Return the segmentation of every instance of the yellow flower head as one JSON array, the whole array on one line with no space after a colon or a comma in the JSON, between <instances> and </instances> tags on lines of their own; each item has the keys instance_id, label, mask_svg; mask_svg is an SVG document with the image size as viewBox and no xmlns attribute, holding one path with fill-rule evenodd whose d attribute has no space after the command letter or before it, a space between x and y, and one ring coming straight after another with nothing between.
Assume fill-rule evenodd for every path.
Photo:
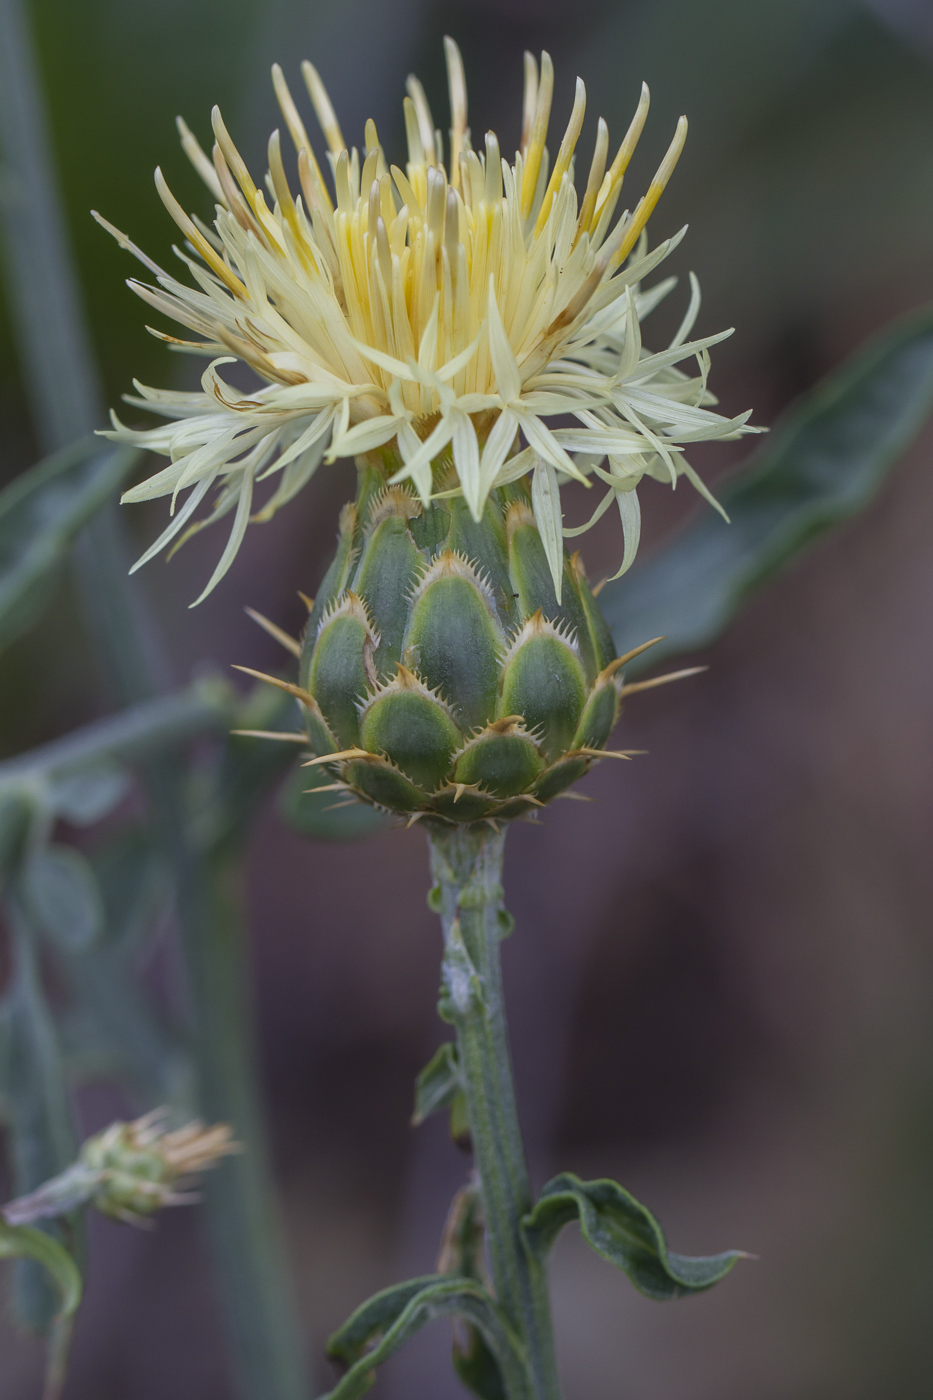
<instances>
[{"instance_id":1,"label":"yellow flower head","mask_svg":"<svg viewBox=\"0 0 933 1400\"><path fill-rule=\"evenodd\" d=\"M127 502L171 494L173 519L139 565L181 534L212 486L220 489L205 525L234 512L231 536L202 598L230 566L250 520L267 520L308 481L322 461L379 452L394 482L410 481L425 503L451 481L434 475L438 462L454 467L456 484L477 520L490 490L533 472L535 510L559 589L562 482L597 478L608 487L592 520L616 499L624 528L624 570L633 559L640 527L635 487L645 473L674 483L681 472L709 495L682 453L686 443L748 432L747 413L730 420L708 410L708 347L731 332L688 341L700 304L695 278L687 315L669 348L655 355L643 350L639 322L675 284L672 278L645 292L640 283L680 241L682 232L649 252L644 229L683 148L687 126L684 117L646 194L616 217L623 179L648 113L648 88L611 163L608 128L601 119L582 197L574 185L574 153L584 117L585 88L578 78L573 111L552 167L545 144L553 92L552 60L525 55L524 119L520 151L509 165L493 133L474 151L467 122L466 84L459 49L446 39L451 119L446 153L419 81L410 76L404 106L408 148L405 170L388 165L373 121L366 122L363 151L348 149L326 91L310 62L301 71L327 144L332 184L326 181L280 67L272 69L276 93L297 157L298 195L286 173L278 130L270 137L265 191L254 183L215 106L212 160L180 119L181 144L217 202L213 229L183 212L157 169L156 187L188 244L175 252L190 270L193 286L172 278L104 220L99 220L152 271L158 285L129 282L144 300L194 333L194 341L152 331L175 348L212 357L196 393L138 387L129 402L169 419L163 426L135 432L115 419L111 436L168 456L171 464L125 494ZM261 385L247 396L224 380L222 368L236 360L255 370ZM254 484L275 475L278 487L254 515ZM677 367L693 357L698 369L692 378ZM554 417L576 419L576 426L549 427Z\"/></svg>"}]
</instances>

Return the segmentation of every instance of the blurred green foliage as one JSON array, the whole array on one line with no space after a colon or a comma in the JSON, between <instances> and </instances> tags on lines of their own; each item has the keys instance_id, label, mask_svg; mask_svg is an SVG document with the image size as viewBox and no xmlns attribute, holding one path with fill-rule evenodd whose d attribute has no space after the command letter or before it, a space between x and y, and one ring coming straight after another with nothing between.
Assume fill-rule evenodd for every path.
<instances>
[{"instance_id":1,"label":"blurred green foliage","mask_svg":"<svg viewBox=\"0 0 933 1400\"><path fill-rule=\"evenodd\" d=\"M474 135L493 126L508 144L517 138L521 49L547 46L557 61L556 123L569 111L575 73L585 76L589 97L585 146L601 112L617 135L628 121L642 77L653 89L653 115L630 177L634 188L651 172L681 109L692 121L687 153L653 224L654 236L692 223L674 270L698 269L705 292L701 329L737 321L740 333L717 353L713 382L731 411L754 399L765 422L876 324L933 292L933 176L928 171L933 99L929 60L855 0L785 0L778 6L744 0L594 0L569 6L396 0L309 4L277 0L34 0L30 7L50 110L56 156L83 292L108 400L115 403L133 376L160 384L190 382L198 367L145 334L140 305L122 284L137 268L88 217L95 206L163 263L175 233L152 188L151 170L160 163L182 203L205 214L210 203L179 150L171 118L180 111L204 140L215 100L248 159L260 163L267 133L276 123L267 68L279 58L293 77L299 57L312 57L325 77L351 140L372 113L390 150L400 148L402 83L410 68L422 74L440 121L445 111L439 43L444 31L458 37L466 60ZM24 909L53 948L74 1008L60 1030L68 1067L76 1077L127 1073L144 1099L190 1094L190 1068L182 1038L155 1017L132 980L143 926L168 901L166 879L144 823L91 849L88 863L41 837L20 882ZM100 704L68 589L59 587L40 625L5 656L0 701L3 746L11 752L89 716ZM245 754L235 739L219 746L184 791L183 833L207 870L206 923L222 960L229 923L231 865L261 794L291 760L291 750ZM12 338L0 299L0 409L4 433L1 485L36 459ZM282 802L311 837L360 834L372 819L362 808L333 819L298 798L294 776ZM28 958L20 965L6 1023L0 1025L0 1079L16 1078L9 1029L41 984ZM616 592L624 631L639 631L639 595L665 566L663 554ZM84 945L61 939L58 890L85 895ZM21 840L22 801L0 804L0 844L12 851ZM308 565L304 533L283 561L277 595ZM191 625L195 648L212 642L216 615L204 612ZM678 292L650 330L654 341L679 317ZM707 517L688 541L726 539L726 527ZM49 1018L44 1001L29 1026L41 1029L47 1069ZM285 724L286 716L237 713L237 723ZM59 791L45 823L69 812ZM894 460L891 451L877 461L872 486ZM789 439L777 439L764 452L773 463ZM144 535L151 518L141 511L130 524ZM678 644L695 646L715 629L701 630ZM744 574L728 600L731 608L748 583ZM308 493L293 509L313 514ZM741 481L726 492L743 500Z\"/></svg>"},{"instance_id":2,"label":"blurred green foliage","mask_svg":"<svg viewBox=\"0 0 933 1400\"><path fill-rule=\"evenodd\" d=\"M933 312L926 311L894 326L849 360L790 410L741 474L728 482L719 497L730 518L728 528L710 511L693 519L689 527L623 579L607 585L600 600L620 653L643 637L664 635L658 646L636 660L630 671L654 667L659 660L708 646L722 633L752 594L814 538L865 508L929 414L933 396Z\"/></svg>"}]
</instances>

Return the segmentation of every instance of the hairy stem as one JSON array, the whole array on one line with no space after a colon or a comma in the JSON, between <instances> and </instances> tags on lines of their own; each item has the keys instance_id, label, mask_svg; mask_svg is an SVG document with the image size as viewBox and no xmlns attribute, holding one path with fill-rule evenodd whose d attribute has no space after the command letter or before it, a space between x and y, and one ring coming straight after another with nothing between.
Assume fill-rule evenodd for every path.
<instances>
[{"instance_id":1,"label":"hairy stem","mask_svg":"<svg viewBox=\"0 0 933 1400\"><path fill-rule=\"evenodd\" d=\"M503 906L501 880L504 836L486 827L466 827L430 832L432 868L444 938L441 1014L455 1025L473 1147L482 1186L494 1283L499 1301L525 1345L535 1400L560 1400L547 1283L543 1268L527 1249L521 1234L521 1218L530 1210L532 1201L512 1079L503 996L499 944L511 925Z\"/></svg>"}]
</instances>

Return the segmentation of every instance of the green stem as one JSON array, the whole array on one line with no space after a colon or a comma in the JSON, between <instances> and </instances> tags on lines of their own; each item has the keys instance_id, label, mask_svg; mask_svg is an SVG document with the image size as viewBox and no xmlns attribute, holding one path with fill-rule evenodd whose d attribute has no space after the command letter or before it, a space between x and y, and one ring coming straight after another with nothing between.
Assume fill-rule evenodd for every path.
<instances>
[{"instance_id":1,"label":"green stem","mask_svg":"<svg viewBox=\"0 0 933 1400\"><path fill-rule=\"evenodd\" d=\"M441 1014L455 1025L473 1147L482 1187L493 1276L498 1300L525 1344L534 1400L560 1400L546 1277L542 1265L528 1250L521 1234L521 1219L531 1209L532 1201L512 1079L503 996L499 944L511 926L503 905L501 881L504 836L487 828L464 827L430 831L432 869L444 936Z\"/></svg>"},{"instance_id":2,"label":"green stem","mask_svg":"<svg viewBox=\"0 0 933 1400\"><path fill-rule=\"evenodd\" d=\"M203 1184L209 1236L238 1391L247 1400L307 1400L310 1386L289 1288L280 1223L276 1207L255 1067L256 1061L248 987L247 953L242 884L243 850L238 846L198 857L188 854L187 873L178 890L178 912L195 1033L194 1045L201 1111L209 1121L227 1121L246 1150L207 1175Z\"/></svg>"},{"instance_id":3,"label":"green stem","mask_svg":"<svg viewBox=\"0 0 933 1400\"><path fill-rule=\"evenodd\" d=\"M9 1065L13 1175L17 1194L27 1193L62 1170L75 1158L76 1146L60 1047L41 979L37 933L28 922L18 897L7 901L6 908L12 930L13 980L7 1002L10 1055ZM33 1259L23 1259L16 1267L16 1310L23 1325L40 1333L49 1331L61 1302L45 1270ZM48 1222L43 1228L67 1248L76 1243L66 1221Z\"/></svg>"},{"instance_id":4,"label":"green stem","mask_svg":"<svg viewBox=\"0 0 933 1400\"><path fill-rule=\"evenodd\" d=\"M100 384L57 184L45 106L24 0L0 0L0 144L4 161L0 210L4 236L0 248L6 267L10 311L37 438L45 451L63 447L95 430L105 419ZM83 529L73 552L86 625L110 690L123 702L142 700L167 688L168 662L157 636L154 621L133 581L126 578L128 563L116 502L108 502Z\"/></svg>"},{"instance_id":5,"label":"green stem","mask_svg":"<svg viewBox=\"0 0 933 1400\"><path fill-rule=\"evenodd\" d=\"M185 837L186 778L179 762L161 759L142 765L155 819L172 862L198 1035L196 1048L205 1115L231 1120L248 1151L212 1174L206 1190L215 1268L241 1393L250 1400L297 1400L307 1394L301 1347L280 1265L274 1206L270 1199L261 1116L252 1072L250 1022L244 988L242 916L229 889L231 872L194 852ZM85 435L103 420L100 389L58 193L42 94L23 0L0 0L0 143L3 149L4 196L0 200L12 315L39 441L53 448ZM73 551L87 624L111 691L124 703L148 700L166 689L169 668L153 622L127 573L127 564L115 502L105 506L85 528ZM157 704L137 712L134 718L189 722L174 696L160 713ZM89 740L111 737L122 721L116 718ZM127 717L128 738L133 739L133 715ZM60 746L71 758L70 739Z\"/></svg>"},{"instance_id":6,"label":"green stem","mask_svg":"<svg viewBox=\"0 0 933 1400\"><path fill-rule=\"evenodd\" d=\"M232 690L222 681L210 679L197 682L187 689L128 708L0 763L0 789L22 788L110 760L141 763L148 760L164 760L164 750L177 748L200 735L226 732L234 712Z\"/></svg>"}]
</instances>

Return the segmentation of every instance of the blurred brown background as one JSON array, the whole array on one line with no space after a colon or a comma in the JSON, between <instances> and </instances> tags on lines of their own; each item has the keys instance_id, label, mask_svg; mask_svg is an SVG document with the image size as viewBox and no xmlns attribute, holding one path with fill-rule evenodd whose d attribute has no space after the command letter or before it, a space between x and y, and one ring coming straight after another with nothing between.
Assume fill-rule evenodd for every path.
<instances>
[{"instance_id":1,"label":"blurred brown background","mask_svg":"<svg viewBox=\"0 0 933 1400\"><path fill-rule=\"evenodd\" d=\"M537 1184L558 1168L616 1177L657 1212L682 1253L741 1246L758 1254L711 1294L675 1305L647 1302L567 1231L552 1270L567 1400L926 1400L933 1390L933 944L933 731L931 432L926 432L866 516L821 544L766 592L707 656L707 675L631 702L619 731L626 747L650 750L632 765L602 765L585 784L595 804L561 803L511 835L506 894L518 924L505 956L520 1097ZM444 125L442 34L458 38L466 61L474 135L493 126L508 151L518 139L522 49L548 47L558 67L554 127L567 120L576 73L588 83L587 149L601 112L618 138L646 78L654 104L630 182L642 185L665 148L679 111L691 117L689 146L651 228L655 239L691 222L672 271L697 270L705 293L700 332L736 324L737 335L714 352L713 386L729 413L751 406L763 424L883 322L933 293L933 11L928 0L463 0L33 0L31 7L71 227L109 402L138 378L179 385L195 371L144 334L142 308L121 284L135 267L87 217L95 206L162 261L174 234L150 183L158 162L187 206L210 210L174 140L176 111L206 140L214 100L254 167L277 120L267 70L310 56L328 84L348 137L372 114L388 149L401 151L403 79L418 71ZM410 1130L411 1079L444 1035L434 1010L440 937L424 902L428 872L423 836L395 831L359 847L312 845L284 831L270 810L256 835L250 872L255 981L266 1091L295 1279L322 1390L330 1380L322 1340L369 1291L431 1269L446 1205L466 1170L440 1119ZM151 1234L98 1222L67 1400L225 1400L230 1395L195 1210L164 1216ZM177 682L202 663L278 665L273 644L242 615L247 602L294 630L328 560L339 505L353 487L345 468L327 470L274 524L252 531L232 573L202 608L187 611L216 558L217 539L199 536L168 569L152 563L144 580L171 640ZM4 657L0 680L3 752L16 752L101 710L67 589L51 615ZM438 1326L387 1367L375 1393L389 1400L454 1400L446 1328ZM5 480L36 457L9 329L0 318L0 412ZM0 1396L23 1400L38 1394L40 1351L0 1321ZM697 502L648 483L642 494L648 549ZM104 1085L81 1099L89 1131L128 1107ZM684 285L644 328L648 345L659 345L683 312ZM617 541L611 531L585 541L591 578L607 571ZM745 455L741 445L694 458L713 478ZM127 515L137 543L153 538L162 505Z\"/></svg>"}]
</instances>

